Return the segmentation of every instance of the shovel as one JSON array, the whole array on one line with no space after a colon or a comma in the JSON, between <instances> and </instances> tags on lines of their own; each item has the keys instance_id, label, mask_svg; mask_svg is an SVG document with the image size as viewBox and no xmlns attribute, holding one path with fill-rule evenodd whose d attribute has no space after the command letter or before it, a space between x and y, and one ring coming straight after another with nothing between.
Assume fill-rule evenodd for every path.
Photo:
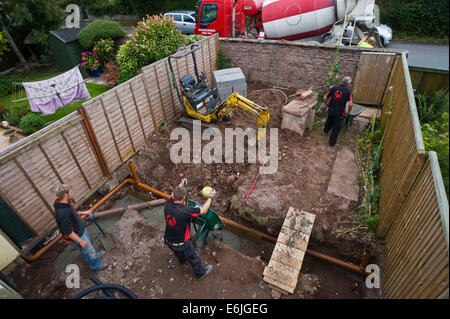
<instances>
[{"instance_id":1,"label":"shovel","mask_svg":"<svg viewBox=\"0 0 450 319\"><path fill-rule=\"evenodd\" d=\"M248 197L249 199L250 194L252 191L258 179L261 172L268 160L269 159L266 159L260 168L258 172L248 193L242 203L241 206L243 206L246 204Z\"/></svg>"},{"instance_id":2,"label":"shovel","mask_svg":"<svg viewBox=\"0 0 450 319\"><path fill-rule=\"evenodd\" d=\"M102 235L100 238L100 240L103 246L105 251L108 251L116 247L114 238L113 238L111 234L106 234L100 226L97 221L94 217L88 217L87 219L91 221L95 224L102 234ZM91 213L94 214L94 212Z\"/></svg>"}]
</instances>

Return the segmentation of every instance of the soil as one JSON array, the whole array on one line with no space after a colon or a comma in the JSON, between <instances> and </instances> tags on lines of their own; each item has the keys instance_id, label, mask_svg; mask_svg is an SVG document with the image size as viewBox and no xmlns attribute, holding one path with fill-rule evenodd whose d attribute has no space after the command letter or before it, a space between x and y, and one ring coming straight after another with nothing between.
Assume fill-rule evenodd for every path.
<instances>
[{"instance_id":1,"label":"soil","mask_svg":"<svg viewBox=\"0 0 450 319\"><path fill-rule=\"evenodd\" d=\"M212 207L218 214L277 237L285 216L289 207L295 207L316 214L316 218L309 247L337 258L358 264L365 248L372 248L372 262L382 266L383 260L381 249L371 230L363 227L349 232L343 231L359 224L357 207L359 203L326 193L337 152L342 146L353 147L358 132L343 129L337 144L334 148L329 147L327 139L321 132L321 124L324 120L323 116L316 116L315 128L301 137L292 132L281 130L281 108L286 102L285 95L275 90L265 90L273 87L259 82L248 82L248 98L258 104L269 107L274 111L269 122L269 128L279 128L278 169L275 174L261 174L244 208L241 203L248 191L260 167L260 163L229 164L225 163L200 164L188 163L173 164L170 158L170 147L178 141L170 141L170 133L177 123L171 122L151 135L146 144L132 160L143 183L170 194L184 176L188 178L189 198L200 203L204 202L200 191L207 185L217 189L217 195ZM262 280L262 273L271 256L275 244L264 241L259 245L250 244L237 251L222 242L212 241L198 249L204 264L212 264L214 268L210 275L200 280L196 279L190 265L179 265L172 252L164 245L162 235L157 225L147 223L138 212L127 210L116 225L119 231L117 247L107 253L103 258L111 267L95 274L103 283L115 283L129 288L140 298L279 298ZM379 289L375 292L365 288L362 276L306 255L295 293L281 298L381 298ZM12 275L17 285L17 291L27 298L71 298L78 292L93 285L89 278L90 272L85 263L80 263L82 277L80 289L67 289L65 285L65 273L55 274L53 267L45 267L63 251L65 244L60 242L35 262L15 270ZM233 111L231 120L217 123L223 137L225 127L256 128L256 117L241 109ZM111 208L116 199L124 195L122 191L102 205L103 209ZM284 91L287 97L294 94L299 88L289 88ZM94 197L83 206L88 207L99 198Z\"/></svg>"}]
</instances>

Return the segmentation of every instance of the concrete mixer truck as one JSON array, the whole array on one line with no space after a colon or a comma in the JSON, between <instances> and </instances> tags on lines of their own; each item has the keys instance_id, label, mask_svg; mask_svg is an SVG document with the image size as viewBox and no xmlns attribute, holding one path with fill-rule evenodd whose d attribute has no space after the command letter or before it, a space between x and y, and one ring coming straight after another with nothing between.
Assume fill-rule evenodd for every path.
<instances>
[{"instance_id":1,"label":"concrete mixer truck","mask_svg":"<svg viewBox=\"0 0 450 319\"><path fill-rule=\"evenodd\" d=\"M388 43L392 37L392 32L389 27L379 24L379 10L374 0L199 0L196 5L197 17L195 33L208 36L218 32L220 37L236 37L297 40L317 36L322 36L322 40L329 43L337 43L343 33L343 42L350 44L357 42L366 35L376 36L378 47Z\"/></svg>"}]
</instances>

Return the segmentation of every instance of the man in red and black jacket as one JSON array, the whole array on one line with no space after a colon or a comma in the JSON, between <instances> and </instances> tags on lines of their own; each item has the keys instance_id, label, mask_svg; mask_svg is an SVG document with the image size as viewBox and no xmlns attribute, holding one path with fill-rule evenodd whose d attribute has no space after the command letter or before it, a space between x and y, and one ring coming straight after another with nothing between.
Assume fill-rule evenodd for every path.
<instances>
[{"instance_id":1,"label":"man in red and black jacket","mask_svg":"<svg viewBox=\"0 0 450 319\"><path fill-rule=\"evenodd\" d=\"M166 245L171 248L181 265L184 264L186 260L190 262L195 273L198 278L202 278L208 274L212 269L212 265L202 266L201 259L193 244L190 240L190 223L194 217L197 217L201 214L205 214L209 209L211 205L212 199L215 195L215 191L212 190L209 198L201 208L197 207L190 207L185 205L186 190L184 186L187 180L183 179L181 183L173 192L172 196L166 201L164 210L166 225L164 240Z\"/></svg>"},{"instance_id":2,"label":"man in red and black jacket","mask_svg":"<svg viewBox=\"0 0 450 319\"><path fill-rule=\"evenodd\" d=\"M326 93L324 97L324 101L328 106L328 116L324 126L323 131L327 135L331 128L331 134L329 140L329 145L333 146L336 144L340 129L344 120L345 116L350 113L353 105L352 100L352 93L350 89L351 81L352 81L350 77L347 76L343 78L342 83L333 87ZM346 113L346 105L348 101L348 110Z\"/></svg>"}]
</instances>

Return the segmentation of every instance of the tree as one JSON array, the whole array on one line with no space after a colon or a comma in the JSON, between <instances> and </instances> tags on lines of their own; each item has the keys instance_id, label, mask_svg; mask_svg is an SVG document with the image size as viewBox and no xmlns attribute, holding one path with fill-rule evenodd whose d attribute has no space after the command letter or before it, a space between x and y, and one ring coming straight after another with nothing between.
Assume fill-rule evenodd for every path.
<instances>
[{"instance_id":1,"label":"tree","mask_svg":"<svg viewBox=\"0 0 450 319\"><path fill-rule=\"evenodd\" d=\"M57 28L59 28L64 20L65 15L64 11L55 4L56 0L9 0L0 2L0 26L6 37L11 48L21 63L23 63L26 68L29 68L28 62L24 58L16 44L11 34L15 29L20 28L27 30L36 29L45 32Z\"/></svg>"}]
</instances>

